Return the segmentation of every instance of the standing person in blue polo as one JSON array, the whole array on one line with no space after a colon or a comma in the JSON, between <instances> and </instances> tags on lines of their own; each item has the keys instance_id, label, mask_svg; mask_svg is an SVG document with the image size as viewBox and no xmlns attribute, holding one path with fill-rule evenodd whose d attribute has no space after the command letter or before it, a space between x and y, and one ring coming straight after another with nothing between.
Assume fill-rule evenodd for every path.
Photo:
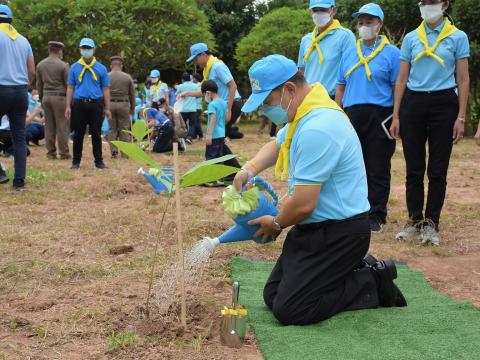
<instances>
[{"instance_id":1,"label":"standing person in blue polo","mask_svg":"<svg viewBox=\"0 0 480 360\"><path fill-rule=\"evenodd\" d=\"M190 144L193 144L193 140L195 139L198 125L197 122L199 121L198 117L197 108L197 98L190 96L186 96L188 97L183 97L183 103L181 111L181 115L183 119L188 126L188 132L187 137L185 141ZM180 95L188 91L195 92L199 90L199 85L192 82L191 79L191 75L188 73L184 73L182 76L182 84L178 85L176 93L176 96Z\"/></svg>"},{"instance_id":2,"label":"standing person in blue polo","mask_svg":"<svg viewBox=\"0 0 480 360\"><path fill-rule=\"evenodd\" d=\"M277 125L288 124L277 134L277 139L265 145L243 168L235 177L234 184L238 192L253 177L275 164L276 175L288 181L289 197L277 217L264 216L250 222L251 225L260 225L260 230L253 236L275 237L285 228L294 226L287 235L282 252L264 288L264 301L281 323L288 325L299 325L315 323L329 318L342 311L379 307L406 306L406 300L393 282L397 274L393 260L379 261L367 254L370 242L369 209L367 183L360 142L347 116L331 98L323 86L317 83L310 86L294 62L280 55L271 55L256 62L249 70L252 93L242 110L247 113L255 110L263 103L264 115Z\"/></svg>"},{"instance_id":3,"label":"standing person in blue polo","mask_svg":"<svg viewBox=\"0 0 480 360\"><path fill-rule=\"evenodd\" d=\"M150 74L151 85L149 90L150 92L150 105L148 106L158 109L160 104L160 100L165 99L166 107L168 110L170 106L169 97L169 92L168 85L160 80L160 70L152 70Z\"/></svg>"},{"instance_id":4,"label":"standing person in blue polo","mask_svg":"<svg viewBox=\"0 0 480 360\"><path fill-rule=\"evenodd\" d=\"M72 169L79 169L82 157L83 147L83 142L86 130L86 126L89 125L92 142L92 147L96 169L105 169L106 166L103 161L101 131L103 120L105 116L111 121L110 102L110 82L107 68L94 57L95 49L95 44L93 40L89 38L83 38L80 42L80 48L81 58L75 63L71 65L68 78L68 85L66 99L66 106L65 115L67 119L71 119L71 127L74 132L73 143L73 152Z\"/></svg>"},{"instance_id":5,"label":"standing person in blue polo","mask_svg":"<svg viewBox=\"0 0 480 360\"><path fill-rule=\"evenodd\" d=\"M338 68L343 54L348 50L355 47L355 36L350 30L343 27L338 20L334 19L337 11L335 0L310 0L310 10L315 27L312 33L306 34L301 40L298 59L298 66L309 84L319 82L324 86L331 97L334 98L336 89Z\"/></svg>"},{"instance_id":6,"label":"standing person in blue polo","mask_svg":"<svg viewBox=\"0 0 480 360\"><path fill-rule=\"evenodd\" d=\"M369 214L371 230L375 232L381 232L387 216L387 205L390 191L391 173L391 158L395 151L395 141L391 138L389 133L390 121L393 110L393 92L400 65L400 52L398 48L390 44L388 38L380 33L384 19L384 14L380 6L372 2L361 7L359 11L353 14L357 21L360 37L357 41L357 46L346 51L341 60L338 76L338 82L336 94L336 102L343 107L356 131L361 143L366 168L370 209Z\"/></svg>"},{"instance_id":7,"label":"standing person in blue polo","mask_svg":"<svg viewBox=\"0 0 480 360\"><path fill-rule=\"evenodd\" d=\"M13 183L13 188L19 191L23 191L25 184L27 148L25 138L25 124L28 105L28 86L32 83L35 76L35 64L32 49L27 39L18 33L12 25L13 14L10 8L6 5L0 4L0 119L6 114L9 119L14 151L14 165L15 171Z\"/></svg>"},{"instance_id":8,"label":"standing person in blue polo","mask_svg":"<svg viewBox=\"0 0 480 360\"><path fill-rule=\"evenodd\" d=\"M423 21L418 28L405 36L401 49L400 60L400 70L396 85L393 118L390 134L397 139L401 137L407 172L406 181L406 196L409 220L405 227L395 236L399 240L419 240L423 243L440 244L439 228L440 218L446 191L448 167L453 145L463 137L469 92L469 75L468 71L469 43L467 35L453 25L445 14L450 5L449 1L423 0L418 4ZM426 169L429 181L425 212L424 177ZM426 146L428 141L428 164L426 168Z\"/></svg>"},{"instance_id":9,"label":"standing person in blue polo","mask_svg":"<svg viewBox=\"0 0 480 360\"><path fill-rule=\"evenodd\" d=\"M191 56L187 59L187 63L196 60L197 64L203 69L203 80L211 80L215 81L218 87L218 94L223 100L227 102L226 127L226 136L231 139L236 139L243 138L243 134L237 128L233 126L240 117L242 113L241 108L241 98L238 92L236 83L229 69L223 61L212 55L208 48L207 44L203 43L198 43L191 46ZM202 97L202 92L188 92L188 96Z\"/></svg>"}]
</instances>

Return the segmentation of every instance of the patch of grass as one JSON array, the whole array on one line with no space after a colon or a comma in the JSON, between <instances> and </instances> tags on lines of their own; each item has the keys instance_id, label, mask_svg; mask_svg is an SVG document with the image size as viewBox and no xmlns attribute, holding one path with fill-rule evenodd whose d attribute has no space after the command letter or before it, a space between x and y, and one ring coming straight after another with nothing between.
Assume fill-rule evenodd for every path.
<instances>
[{"instance_id":1,"label":"patch of grass","mask_svg":"<svg viewBox=\"0 0 480 360\"><path fill-rule=\"evenodd\" d=\"M41 325L36 328L36 335L40 338L41 338L45 339L47 336L47 329L42 325Z\"/></svg>"},{"instance_id":2,"label":"patch of grass","mask_svg":"<svg viewBox=\"0 0 480 360\"><path fill-rule=\"evenodd\" d=\"M123 350L132 345L140 338L135 334L128 331L125 331L117 334L114 332L106 338L110 341L110 345L106 352L111 353L117 352Z\"/></svg>"}]
</instances>

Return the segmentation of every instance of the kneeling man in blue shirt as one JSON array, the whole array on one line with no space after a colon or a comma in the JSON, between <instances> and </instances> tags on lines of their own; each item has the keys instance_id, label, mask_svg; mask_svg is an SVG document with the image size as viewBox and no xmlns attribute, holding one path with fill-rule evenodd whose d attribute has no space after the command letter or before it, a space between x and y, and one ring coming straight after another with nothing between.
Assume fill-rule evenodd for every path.
<instances>
[{"instance_id":1,"label":"kneeling man in blue shirt","mask_svg":"<svg viewBox=\"0 0 480 360\"><path fill-rule=\"evenodd\" d=\"M253 236L275 237L286 227L293 226L286 238L282 252L264 288L264 300L277 319L285 325L299 325L315 323L327 319L340 312L351 310L382 307L405 306L407 302L393 280L398 276L393 260L378 261L368 253L370 237L368 189L360 142L348 118L319 82L310 86L292 61L280 55L271 55L256 62L248 71L253 92L241 111L250 113L263 104L264 115L277 125L286 124L277 136L277 140L266 144L243 168L235 177L234 184L238 191L253 177L267 168L275 165L276 174L282 179L288 179L289 197L277 217L264 216L249 222L260 225L260 230Z\"/></svg>"}]
</instances>

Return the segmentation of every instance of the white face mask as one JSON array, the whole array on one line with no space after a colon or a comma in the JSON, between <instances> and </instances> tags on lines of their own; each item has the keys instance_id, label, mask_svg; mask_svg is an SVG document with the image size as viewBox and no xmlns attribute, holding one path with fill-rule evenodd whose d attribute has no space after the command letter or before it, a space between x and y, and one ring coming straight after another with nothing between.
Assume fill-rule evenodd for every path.
<instances>
[{"instance_id":1,"label":"white face mask","mask_svg":"<svg viewBox=\"0 0 480 360\"><path fill-rule=\"evenodd\" d=\"M157 84L157 83L159 79L160 78L151 78L151 80L153 84Z\"/></svg>"},{"instance_id":2,"label":"white face mask","mask_svg":"<svg viewBox=\"0 0 480 360\"><path fill-rule=\"evenodd\" d=\"M205 95L205 101L208 103L212 102L212 97L210 93L208 91Z\"/></svg>"},{"instance_id":3,"label":"white face mask","mask_svg":"<svg viewBox=\"0 0 480 360\"><path fill-rule=\"evenodd\" d=\"M331 16L329 12L315 12L313 13L312 14L312 18L315 25L319 27L323 27L331 20Z\"/></svg>"},{"instance_id":4,"label":"white face mask","mask_svg":"<svg viewBox=\"0 0 480 360\"><path fill-rule=\"evenodd\" d=\"M372 27L366 26L360 26L358 29L358 30L360 37L364 40L371 40L377 37L378 33L379 26L377 25L376 25Z\"/></svg>"},{"instance_id":5,"label":"white face mask","mask_svg":"<svg viewBox=\"0 0 480 360\"><path fill-rule=\"evenodd\" d=\"M421 17L428 23L433 23L440 19L443 15L443 3L439 3L439 4L428 5L420 6Z\"/></svg>"},{"instance_id":6,"label":"white face mask","mask_svg":"<svg viewBox=\"0 0 480 360\"><path fill-rule=\"evenodd\" d=\"M82 57L87 58L89 58L93 57L94 51L93 49L81 49L80 52Z\"/></svg>"}]
</instances>

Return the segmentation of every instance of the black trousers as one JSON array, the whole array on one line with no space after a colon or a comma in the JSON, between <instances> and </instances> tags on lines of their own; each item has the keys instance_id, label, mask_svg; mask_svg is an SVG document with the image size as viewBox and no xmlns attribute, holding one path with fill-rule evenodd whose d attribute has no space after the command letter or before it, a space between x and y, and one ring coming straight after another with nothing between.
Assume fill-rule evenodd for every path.
<instances>
[{"instance_id":1,"label":"black trousers","mask_svg":"<svg viewBox=\"0 0 480 360\"><path fill-rule=\"evenodd\" d=\"M370 217L375 217L384 224L386 222L387 212L387 205L390 192L391 174L391 159L395 151L395 140L390 140L382 128L381 122L393 113L393 108L389 107L383 107L374 105L362 104L345 108L345 111L356 131L361 143L368 184L368 197L370 204ZM387 122L387 128L388 130L391 122Z\"/></svg>"},{"instance_id":2,"label":"black trousers","mask_svg":"<svg viewBox=\"0 0 480 360\"><path fill-rule=\"evenodd\" d=\"M173 147L174 129L171 124L167 124L157 130L157 134L154 146L153 147L153 152L160 153L168 152L172 151Z\"/></svg>"},{"instance_id":3,"label":"black trousers","mask_svg":"<svg viewBox=\"0 0 480 360\"><path fill-rule=\"evenodd\" d=\"M242 105L240 100L235 100L232 105L231 113L231 117L230 121L226 124L226 136L230 138L231 139L240 139L244 137L244 134L240 132L237 126L234 126L235 121L240 117L242 113L241 111Z\"/></svg>"},{"instance_id":4,"label":"black trousers","mask_svg":"<svg viewBox=\"0 0 480 360\"><path fill-rule=\"evenodd\" d=\"M188 132L187 137L191 139L195 139L197 134L198 128L198 121L199 121L197 112L182 112L181 115L188 129Z\"/></svg>"},{"instance_id":5,"label":"black trousers","mask_svg":"<svg viewBox=\"0 0 480 360\"><path fill-rule=\"evenodd\" d=\"M330 221L308 225L297 225L288 234L284 244L282 252L270 276L264 289L264 301L279 321L286 325L302 325L316 323L329 318L340 312L359 309L374 308L379 305L376 281L370 268L362 266L362 261L368 250L370 241L370 228L368 216L364 215L341 221Z\"/></svg>"},{"instance_id":6,"label":"black trousers","mask_svg":"<svg viewBox=\"0 0 480 360\"><path fill-rule=\"evenodd\" d=\"M93 153L96 164L103 161L102 148L101 129L104 117L104 107L103 102L80 102L74 100L72 107L71 124L71 128L74 133L73 140L73 163L80 163L81 161L83 149L83 143L87 125L89 126L92 142Z\"/></svg>"},{"instance_id":7,"label":"black trousers","mask_svg":"<svg viewBox=\"0 0 480 360\"><path fill-rule=\"evenodd\" d=\"M400 111L400 129L407 172L406 183L406 196L409 218L413 221L420 221L424 219L430 219L438 226L446 192L448 167L453 145L453 129L458 113L458 96L453 89L429 93L415 92L407 89L402 100ZM425 215L423 215L424 201L424 177L426 168L428 177L428 192L426 204ZM428 165L426 165L426 145L428 141Z\"/></svg>"}]
</instances>

